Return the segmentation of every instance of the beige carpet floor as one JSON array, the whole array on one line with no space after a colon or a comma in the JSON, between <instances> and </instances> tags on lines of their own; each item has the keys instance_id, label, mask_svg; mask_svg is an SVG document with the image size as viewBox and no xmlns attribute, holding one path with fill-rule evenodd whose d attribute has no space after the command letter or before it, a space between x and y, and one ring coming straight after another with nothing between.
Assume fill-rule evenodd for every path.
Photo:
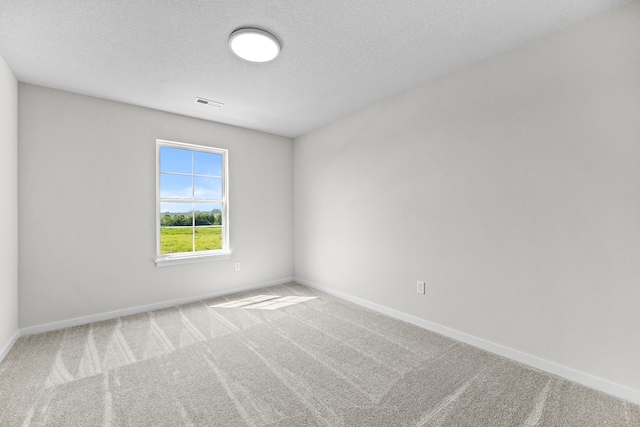
<instances>
[{"instance_id":1,"label":"beige carpet floor","mask_svg":"<svg viewBox=\"0 0 640 427\"><path fill-rule=\"evenodd\" d=\"M296 284L289 284L53 332L20 338L0 367L0 426L417 426L640 426L640 407L542 372Z\"/></svg>"}]
</instances>

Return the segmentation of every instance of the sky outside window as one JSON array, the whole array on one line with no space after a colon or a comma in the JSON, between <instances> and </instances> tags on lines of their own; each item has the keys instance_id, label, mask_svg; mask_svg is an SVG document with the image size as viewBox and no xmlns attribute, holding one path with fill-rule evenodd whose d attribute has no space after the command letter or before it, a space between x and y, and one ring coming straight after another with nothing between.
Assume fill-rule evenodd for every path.
<instances>
[{"instance_id":1,"label":"sky outside window","mask_svg":"<svg viewBox=\"0 0 640 427\"><path fill-rule=\"evenodd\" d=\"M191 199L222 200L222 154L193 151L170 147L160 147L160 199ZM185 204L161 203L161 212L182 213L187 212Z\"/></svg>"}]
</instances>

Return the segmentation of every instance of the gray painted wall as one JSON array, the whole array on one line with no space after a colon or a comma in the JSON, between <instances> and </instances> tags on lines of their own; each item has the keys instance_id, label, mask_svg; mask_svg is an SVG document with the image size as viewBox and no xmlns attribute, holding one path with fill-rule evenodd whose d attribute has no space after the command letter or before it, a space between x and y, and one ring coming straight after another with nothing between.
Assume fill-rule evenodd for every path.
<instances>
[{"instance_id":1,"label":"gray painted wall","mask_svg":"<svg viewBox=\"0 0 640 427\"><path fill-rule=\"evenodd\" d=\"M30 85L19 84L20 269L20 328L27 327L179 299L227 291L292 276L292 196L292 139ZM155 138L226 148L229 150L231 260L162 267L155 267ZM234 271L233 261L241 261L241 271Z\"/></svg>"},{"instance_id":2,"label":"gray painted wall","mask_svg":"<svg viewBox=\"0 0 640 427\"><path fill-rule=\"evenodd\" d=\"M294 140L294 239L295 275L309 282L357 297L640 391L640 190L640 48L640 2L633 3L370 108ZM427 281L427 295L416 294L416 280Z\"/></svg>"},{"instance_id":3,"label":"gray painted wall","mask_svg":"<svg viewBox=\"0 0 640 427\"><path fill-rule=\"evenodd\" d=\"M18 331L18 181L18 169L17 165L18 139L17 135L18 127L18 83L2 57L0 57L0 198L2 205L0 212L0 269L0 353L7 346Z\"/></svg>"}]
</instances>

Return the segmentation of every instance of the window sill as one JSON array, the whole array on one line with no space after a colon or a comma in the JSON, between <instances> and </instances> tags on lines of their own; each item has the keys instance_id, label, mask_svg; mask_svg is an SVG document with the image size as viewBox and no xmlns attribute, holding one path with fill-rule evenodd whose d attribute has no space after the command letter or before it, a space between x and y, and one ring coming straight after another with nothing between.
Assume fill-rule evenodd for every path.
<instances>
[{"instance_id":1,"label":"window sill","mask_svg":"<svg viewBox=\"0 0 640 427\"><path fill-rule=\"evenodd\" d=\"M214 261L227 260L231 259L231 251L227 252L220 252L212 254L193 255L183 256L165 256L157 258L155 260L156 267L161 267L175 265L195 263Z\"/></svg>"}]
</instances>

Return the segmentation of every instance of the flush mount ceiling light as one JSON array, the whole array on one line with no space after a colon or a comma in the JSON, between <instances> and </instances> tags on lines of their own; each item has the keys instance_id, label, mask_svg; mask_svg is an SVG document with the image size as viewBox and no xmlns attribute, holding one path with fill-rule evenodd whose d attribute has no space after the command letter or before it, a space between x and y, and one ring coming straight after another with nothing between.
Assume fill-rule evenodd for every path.
<instances>
[{"instance_id":1,"label":"flush mount ceiling light","mask_svg":"<svg viewBox=\"0 0 640 427\"><path fill-rule=\"evenodd\" d=\"M255 62L265 62L273 60L280 53L280 44L276 37L263 30L252 28L240 28L231 33L229 40L229 48L239 57L248 61Z\"/></svg>"}]
</instances>

